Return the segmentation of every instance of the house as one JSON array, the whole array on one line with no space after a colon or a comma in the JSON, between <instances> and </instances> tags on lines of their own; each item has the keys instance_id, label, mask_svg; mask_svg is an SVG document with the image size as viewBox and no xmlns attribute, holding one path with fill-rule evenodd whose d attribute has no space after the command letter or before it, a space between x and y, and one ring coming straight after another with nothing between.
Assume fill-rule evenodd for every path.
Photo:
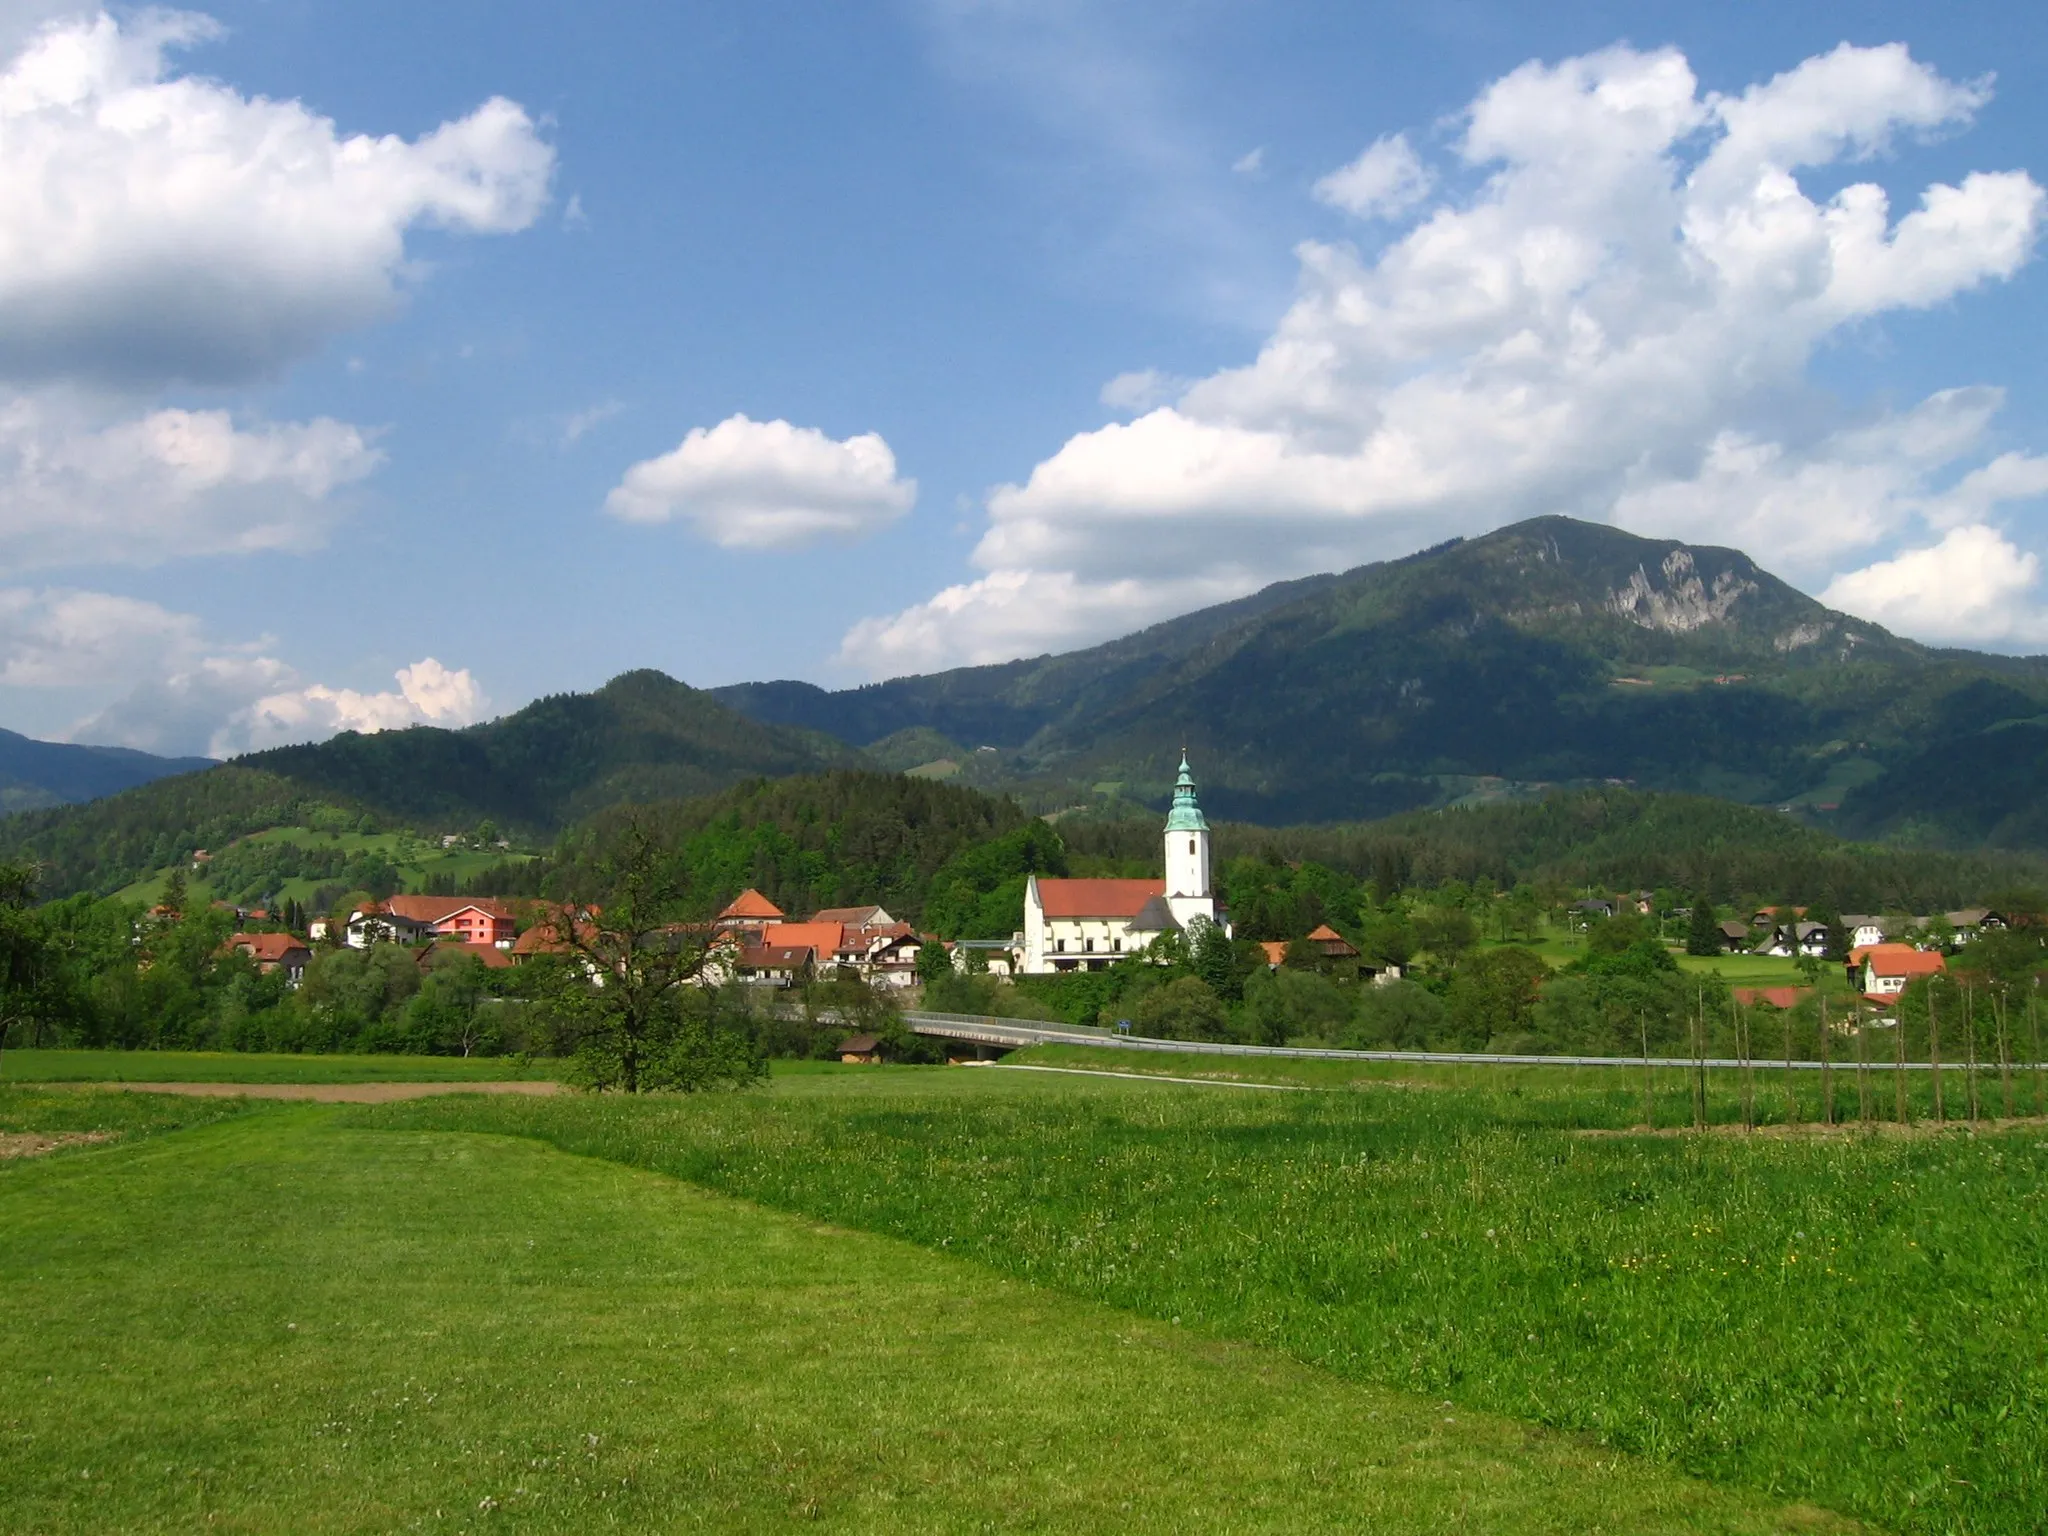
<instances>
[{"instance_id":1,"label":"house","mask_svg":"<svg viewBox=\"0 0 2048 1536\"><path fill-rule=\"evenodd\" d=\"M344 942L355 949L379 942L413 943L439 937L466 943L501 944L509 948L514 942L515 923L511 910L501 903L449 896L399 895L354 911L346 926Z\"/></svg>"},{"instance_id":2,"label":"house","mask_svg":"<svg viewBox=\"0 0 2048 1536\"><path fill-rule=\"evenodd\" d=\"M1945 913L1944 918L1954 932L1956 944L1968 943L1983 931L2003 929L2008 925L2002 914L1984 907L1973 907Z\"/></svg>"},{"instance_id":3,"label":"house","mask_svg":"<svg viewBox=\"0 0 2048 1536\"><path fill-rule=\"evenodd\" d=\"M759 944L742 947L736 961L738 972L742 977L783 987L803 984L815 973L818 952L815 946L804 944L788 945Z\"/></svg>"},{"instance_id":4,"label":"house","mask_svg":"<svg viewBox=\"0 0 2048 1536\"><path fill-rule=\"evenodd\" d=\"M1738 920L1730 919L1717 925L1723 951L1733 951L1743 949L1749 944L1751 937L1750 926Z\"/></svg>"},{"instance_id":5,"label":"house","mask_svg":"<svg viewBox=\"0 0 2048 1536\"><path fill-rule=\"evenodd\" d=\"M787 915L754 888L748 888L724 908L714 919L715 925L722 928L749 928L783 921Z\"/></svg>"},{"instance_id":6,"label":"house","mask_svg":"<svg viewBox=\"0 0 2048 1536\"><path fill-rule=\"evenodd\" d=\"M1785 986L1771 987L1734 988L1731 993L1736 1003L1745 1007L1767 1006L1780 1010L1789 1010L1814 992L1812 988Z\"/></svg>"},{"instance_id":7,"label":"house","mask_svg":"<svg viewBox=\"0 0 2048 1536\"><path fill-rule=\"evenodd\" d=\"M1021 971L1032 974L1105 969L1127 954L1137 954L1166 932L1183 932L1198 919L1228 928L1227 918L1216 909L1211 878L1210 830L1198 805L1191 771L1184 753L1163 835L1165 875L1163 879L1061 879L1032 875L1026 885Z\"/></svg>"},{"instance_id":8,"label":"house","mask_svg":"<svg viewBox=\"0 0 2048 1536\"><path fill-rule=\"evenodd\" d=\"M1859 914L1847 914L1840 919L1852 950L1872 947L1885 942L1894 926L1904 927L1880 916Z\"/></svg>"},{"instance_id":9,"label":"house","mask_svg":"<svg viewBox=\"0 0 2048 1536\"><path fill-rule=\"evenodd\" d=\"M1857 971L1861 972L1860 989L1867 998L1887 1002L1902 993L1911 980L1943 973L1946 969L1945 958L1938 953L1923 951L1906 944L1886 943L1852 952L1849 969L1853 980Z\"/></svg>"},{"instance_id":10,"label":"house","mask_svg":"<svg viewBox=\"0 0 2048 1536\"><path fill-rule=\"evenodd\" d=\"M1589 921L1594 918L1609 919L1616 914L1616 906L1614 902L1603 899L1587 899L1573 903L1568 910L1582 921Z\"/></svg>"},{"instance_id":11,"label":"house","mask_svg":"<svg viewBox=\"0 0 2048 1536\"><path fill-rule=\"evenodd\" d=\"M881 1064L882 1058L879 1039L872 1034L858 1034L843 1040L838 1047L841 1063L873 1065Z\"/></svg>"},{"instance_id":12,"label":"house","mask_svg":"<svg viewBox=\"0 0 2048 1536\"><path fill-rule=\"evenodd\" d=\"M514 966L515 960L509 949L488 943L474 943L458 941L444 941L434 943L422 949L416 963L423 972L461 956L472 957L489 969L506 969Z\"/></svg>"},{"instance_id":13,"label":"house","mask_svg":"<svg viewBox=\"0 0 2048 1536\"><path fill-rule=\"evenodd\" d=\"M312 957L311 950L306 943L287 933L238 933L231 936L224 947L227 951L240 953L254 960L260 973L266 975L281 971L285 973L289 986L298 986Z\"/></svg>"},{"instance_id":14,"label":"house","mask_svg":"<svg viewBox=\"0 0 2048 1536\"><path fill-rule=\"evenodd\" d=\"M1356 960L1360 954L1359 950L1327 924L1321 924L1307 935L1307 942L1316 947L1327 960Z\"/></svg>"},{"instance_id":15,"label":"house","mask_svg":"<svg viewBox=\"0 0 2048 1536\"><path fill-rule=\"evenodd\" d=\"M1812 921L1796 920L1773 927L1767 939L1758 946L1759 952L1781 957L1799 955L1819 957L1825 954L1827 942L1827 925Z\"/></svg>"},{"instance_id":16,"label":"house","mask_svg":"<svg viewBox=\"0 0 2048 1536\"><path fill-rule=\"evenodd\" d=\"M821 909L811 917L812 922L836 922L845 927L856 929L894 928L898 922L879 905Z\"/></svg>"}]
</instances>

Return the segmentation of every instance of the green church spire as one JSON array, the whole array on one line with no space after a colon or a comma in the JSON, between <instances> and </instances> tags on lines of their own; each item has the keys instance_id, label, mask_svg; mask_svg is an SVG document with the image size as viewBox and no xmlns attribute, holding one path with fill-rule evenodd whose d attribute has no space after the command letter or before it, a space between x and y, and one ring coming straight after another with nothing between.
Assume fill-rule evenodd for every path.
<instances>
[{"instance_id":1,"label":"green church spire","mask_svg":"<svg viewBox=\"0 0 2048 1536\"><path fill-rule=\"evenodd\" d=\"M1197 802L1194 781L1184 748L1171 809L1166 825L1167 832L1209 831L1208 825Z\"/></svg>"}]
</instances>

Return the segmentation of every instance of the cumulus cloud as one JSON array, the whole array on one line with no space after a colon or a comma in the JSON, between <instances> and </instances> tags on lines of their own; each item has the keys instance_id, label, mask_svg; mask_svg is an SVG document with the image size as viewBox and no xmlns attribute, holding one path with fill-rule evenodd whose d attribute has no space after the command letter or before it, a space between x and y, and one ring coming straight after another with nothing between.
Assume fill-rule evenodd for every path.
<instances>
[{"instance_id":1,"label":"cumulus cloud","mask_svg":"<svg viewBox=\"0 0 2048 1536\"><path fill-rule=\"evenodd\" d=\"M48 392L0 400L0 561L14 568L83 563L151 564L182 556L313 548L321 544L334 514L332 493L372 473L383 457L360 429L325 417L302 423L237 425L227 411L166 409L101 426L95 408Z\"/></svg>"},{"instance_id":2,"label":"cumulus cloud","mask_svg":"<svg viewBox=\"0 0 2048 1536\"><path fill-rule=\"evenodd\" d=\"M916 498L916 481L897 477L895 457L881 435L869 433L838 441L813 428L800 428L781 420L758 422L737 414L711 428L693 428L674 451L633 465L606 498L606 511L626 521L653 523L682 519L709 541L731 549L794 549L831 538L850 539L866 535L909 512Z\"/></svg>"},{"instance_id":3,"label":"cumulus cloud","mask_svg":"<svg viewBox=\"0 0 2048 1536\"><path fill-rule=\"evenodd\" d=\"M1540 513L1559 512L1690 533L1771 529L1756 551L1813 580L1978 498L2016 499L2037 473L2028 457L1972 487L1967 475L2000 398L1994 389L1953 389L1892 414L1844 410L1806 378L1813 351L1848 326L1939 303L2014 274L2034 251L2045 194L2024 171L1977 172L1927 190L1899 217L1873 183L1810 196L1798 176L1883 154L1906 140L1963 127L1988 97L1985 84L1949 82L1898 47L1843 47L1733 95L1702 93L1683 54L1618 47L1556 64L1528 63L1482 90L1464 115L1455 153L1480 180L1476 192L1417 211L1412 227L1370 257L1340 243L1302 243L1298 295L1254 361L1205 378L1141 417L1080 434L988 501L989 526L974 555L983 575L903 614L863 622L846 637L841 660L879 674L1085 642L1165 616L1195 587L1233 596L1271 580L1343 566ZM1318 192L1354 211L1382 211L1416 186L1412 151L1387 138ZM1019 611L1018 592L1064 593Z\"/></svg>"},{"instance_id":4,"label":"cumulus cloud","mask_svg":"<svg viewBox=\"0 0 2048 1536\"><path fill-rule=\"evenodd\" d=\"M404 237L418 225L492 234L527 228L545 207L555 157L522 107L499 98L420 137L345 135L299 101L248 97L218 82L172 72L169 53L217 35L207 17L145 10L123 24L104 14L45 25L0 70L0 375L18 380L86 380L132 387L178 380L219 383L256 378L308 353L333 333L390 312L410 275Z\"/></svg>"},{"instance_id":5,"label":"cumulus cloud","mask_svg":"<svg viewBox=\"0 0 2048 1536\"><path fill-rule=\"evenodd\" d=\"M419 724L458 728L482 720L488 701L468 669L449 669L432 656L396 671L397 689L371 693L313 685L266 693L235 713L212 738L213 755L222 756L288 743L319 740L342 731L373 733Z\"/></svg>"},{"instance_id":6,"label":"cumulus cloud","mask_svg":"<svg viewBox=\"0 0 2048 1536\"><path fill-rule=\"evenodd\" d=\"M1320 201L1361 218L1392 217L1404 212L1428 197L1435 179L1415 154L1404 133L1379 138L1349 164L1317 180L1312 191Z\"/></svg>"},{"instance_id":7,"label":"cumulus cloud","mask_svg":"<svg viewBox=\"0 0 2048 1536\"><path fill-rule=\"evenodd\" d=\"M12 588L0 589L0 685L24 687L91 687L117 682L166 664L179 665L199 655L203 645L200 622L192 615L177 613L147 601L88 590Z\"/></svg>"},{"instance_id":8,"label":"cumulus cloud","mask_svg":"<svg viewBox=\"0 0 2048 1536\"><path fill-rule=\"evenodd\" d=\"M2048 614L2040 590L2041 562L2035 554L2021 551L2005 535L1985 524L1954 527L1935 545L1914 549L1836 577L1819 596L1830 606L1929 642L2038 645L2048 641Z\"/></svg>"},{"instance_id":9,"label":"cumulus cloud","mask_svg":"<svg viewBox=\"0 0 2048 1536\"><path fill-rule=\"evenodd\" d=\"M225 756L289 742L320 740L344 730L372 732L420 724L463 726L484 718L489 702L473 674L428 657L398 670L393 691L363 692L309 681L270 651L271 639L231 644L208 634L198 618L145 600L73 588L0 588L0 687L86 690L125 686L129 691L73 728L73 739L173 754Z\"/></svg>"},{"instance_id":10,"label":"cumulus cloud","mask_svg":"<svg viewBox=\"0 0 2048 1536\"><path fill-rule=\"evenodd\" d=\"M1191 381L1153 368L1119 373L1102 386L1099 397L1104 405L1121 412L1138 412L1149 411L1186 389Z\"/></svg>"}]
</instances>

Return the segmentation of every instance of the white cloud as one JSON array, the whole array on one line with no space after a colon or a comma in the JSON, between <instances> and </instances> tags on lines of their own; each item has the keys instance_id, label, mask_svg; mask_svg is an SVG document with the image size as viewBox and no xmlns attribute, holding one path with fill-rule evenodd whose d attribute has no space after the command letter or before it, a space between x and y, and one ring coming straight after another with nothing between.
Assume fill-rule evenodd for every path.
<instances>
[{"instance_id":1,"label":"white cloud","mask_svg":"<svg viewBox=\"0 0 2048 1536\"><path fill-rule=\"evenodd\" d=\"M232 715L211 739L212 755L223 756L289 743L320 740L342 731L373 733L420 724L457 728L482 720L489 702L468 669L451 670L430 656L396 672L397 690L372 693L314 685L266 693Z\"/></svg>"},{"instance_id":2,"label":"white cloud","mask_svg":"<svg viewBox=\"0 0 2048 1536\"><path fill-rule=\"evenodd\" d=\"M1129 412L1148 411L1184 391L1192 381L1169 374L1154 367L1118 374L1103 385L1099 397L1103 404L1118 411Z\"/></svg>"},{"instance_id":3,"label":"white cloud","mask_svg":"<svg viewBox=\"0 0 2048 1536\"><path fill-rule=\"evenodd\" d=\"M14 588L0 589L0 685L20 687L101 687L165 665L179 665L198 656L203 644L199 620L146 601L87 590Z\"/></svg>"},{"instance_id":4,"label":"white cloud","mask_svg":"<svg viewBox=\"0 0 2048 1536\"><path fill-rule=\"evenodd\" d=\"M1935 643L1997 643L2038 645L2048 642L2048 612L2040 593L2041 562L2035 554L2022 551L1996 529L1982 524L1954 527L1938 542L1836 577L1820 595L1825 604L1922 640Z\"/></svg>"},{"instance_id":5,"label":"white cloud","mask_svg":"<svg viewBox=\"0 0 2048 1536\"><path fill-rule=\"evenodd\" d=\"M488 234L525 229L545 207L554 156L520 106L497 98L419 138L349 136L299 102L244 96L225 84L170 71L167 53L217 35L210 19L185 13L144 10L123 24L105 15L55 23L38 32L0 71L0 376L147 385L176 380L227 382L260 376L306 354L335 332L388 313L417 266L406 261L405 234L421 224Z\"/></svg>"},{"instance_id":6,"label":"white cloud","mask_svg":"<svg viewBox=\"0 0 2048 1536\"><path fill-rule=\"evenodd\" d=\"M895 457L882 437L871 432L837 442L814 428L798 428L783 420L756 422L737 414L711 428L693 428L674 451L633 465L606 498L607 512L633 522L689 521L701 536L723 547L737 549L792 549L830 538L857 539L908 513L916 498L916 481L897 477Z\"/></svg>"},{"instance_id":7,"label":"white cloud","mask_svg":"<svg viewBox=\"0 0 2048 1536\"><path fill-rule=\"evenodd\" d=\"M1320 178L1312 190L1319 201L1362 218L1392 218L1426 199L1434 184L1434 177L1414 153L1404 133L1379 138L1349 164Z\"/></svg>"},{"instance_id":8,"label":"white cloud","mask_svg":"<svg viewBox=\"0 0 2048 1536\"><path fill-rule=\"evenodd\" d=\"M344 729L371 732L419 724L463 726L484 718L489 703L473 674L428 657L396 672L396 689L369 693L307 681L286 662L268 653L274 640L230 644L207 634L199 618L148 601L88 590L0 588L0 687L24 689L127 689L122 696L73 728L71 738L172 754L225 756L287 742L320 740Z\"/></svg>"},{"instance_id":9,"label":"white cloud","mask_svg":"<svg viewBox=\"0 0 2048 1536\"><path fill-rule=\"evenodd\" d=\"M1256 178L1262 174L1264 169L1264 147L1259 145L1237 158L1232 164L1231 170L1238 175Z\"/></svg>"},{"instance_id":10,"label":"white cloud","mask_svg":"<svg viewBox=\"0 0 2048 1536\"><path fill-rule=\"evenodd\" d=\"M1553 65L1527 63L1479 93L1456 151L1484 179L1474 193L1424 209L1410 230L1369 258L1344 245L1304 242L1297 298L1252 363L1212 374L1136 420L1082 433L988 501L989 527L974 556L984 575L904 614L864 622L846 637L841 659L877 673L1084 643L1166 615L1196 586L1227 595L1552 511L1756 544L1756 554L1810 579L1984 498L2022 494L1967 475L2000 398L1995 389L1952 389L1895 414L1846 412L1806 379L1812 353L1848 325L1940 302L2010 275L2033 254L2045 195L2025 172L1976 173L1924 192L1916 209L1893 221L1878 188L1858 183L1816 201L1796 175L1881 153L1900 140L1962 127L1987 97L1984 86L1949 83L1898 47L1843 47L1733 96L1702 95L1682 54L1616 48ZM1405 183L1361 174L1346 194L1363 209ZM2022 455L2000 473L2033 484L2036 461Z\"/></svg>"},{"instance_id":11,"label":"white cloud","mask_svg":"<svg viewBox=\"0 0 2048 1536\"><path fill-rule=\"evenodd\" d=\"M562 421L561 442L564 447L572 445L594 428L625 411L624 403L615 399L607 399L570 414Z\"/></svg>"},{"instance_id":12,"label":"white cloud","mask_svg":"<svg viewBox=\"0 0 2048 1536\"><path fill-rule=\"evenodd\" d=\"M0 561L13 568L84 563L151 564L182 556L312 548L322 544L335 512L331 493L370 474L383 459L359 428L324 417L301 423L237 425L226 411L163 410L101 426L94 408L50 392L0 400Z\"/></svg>"}]
</instances>

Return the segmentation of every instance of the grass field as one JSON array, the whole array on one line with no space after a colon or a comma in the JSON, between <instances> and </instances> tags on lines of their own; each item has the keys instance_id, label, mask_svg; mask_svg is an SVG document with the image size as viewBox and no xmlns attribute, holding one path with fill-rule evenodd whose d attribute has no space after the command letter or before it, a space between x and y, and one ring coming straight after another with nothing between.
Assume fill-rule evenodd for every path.
<instances>
[{"instance_id":1,"label":"grass field","mask_svg":"<svg viewBox=\"0 0 2048 1536\"><path fill-rule=\"evenodd\" d=\"M218 1052L17 1049L0 1052L0 1082L197 1082L264 1083L449 1082L535 1080L562 1076L565 1061L511 1057L458 1057L415 1055L333 1055Z\"/></svg>"},{"instance_id":2,"label":"grass field","mask_svg":"<svg viewBox=\"0 0 2048 1536\"><path fill-rule=\"evenodd\" d=\"M2035 1532L2048 1494L2048 1137L2039 1127L1888 1139L1587 1135L1578 1127L1627 1127L1639 1106L1621 1086L1371 1087L1352 1092L1264 1094L986 1069L877 1074L860 1094L783 1091L689 1103L444 1101L354 1111L356 1124L531 1134L569 1151L655 1169L812 1218L906 1239L1136 1314L1283 1352L1341 1376L1586 1434L1719 1482L1797 1496L1907 1531Z\"/></svg>"},{"instance_id":3,"label":"grass field","mask_svg":"<svg viewBox=\"0 0 2048 1536\"><path fill-rule=\"evenodd\" d=\"M852 1531L1826 1532L1847 1523L1764 1496L1715 1489L1584 1440L1365 1385L1194 1326L1146 1320L927 1247L828 1226L523 1138L405 1131L391 1121L321 1109L271 1108L129 1144L0 1166L0 1528L27 1532L772 1530L803 1522ZM693 1103L602 1105L598 1124L701 1139L767 1110L830 1116L829 1073L786 1079L799 1092ZM1166 1105L1170 1092L1147 1084L1033 1097L1016 1085L1067 1080L932 1070L906 1102L1067 1116L1077 1104ZM855 1095L836 1104L840 1117L881 1112L891 1101ZM9 1088L0 1102L65 1096Z\"/></svg>"}]
</instances>

